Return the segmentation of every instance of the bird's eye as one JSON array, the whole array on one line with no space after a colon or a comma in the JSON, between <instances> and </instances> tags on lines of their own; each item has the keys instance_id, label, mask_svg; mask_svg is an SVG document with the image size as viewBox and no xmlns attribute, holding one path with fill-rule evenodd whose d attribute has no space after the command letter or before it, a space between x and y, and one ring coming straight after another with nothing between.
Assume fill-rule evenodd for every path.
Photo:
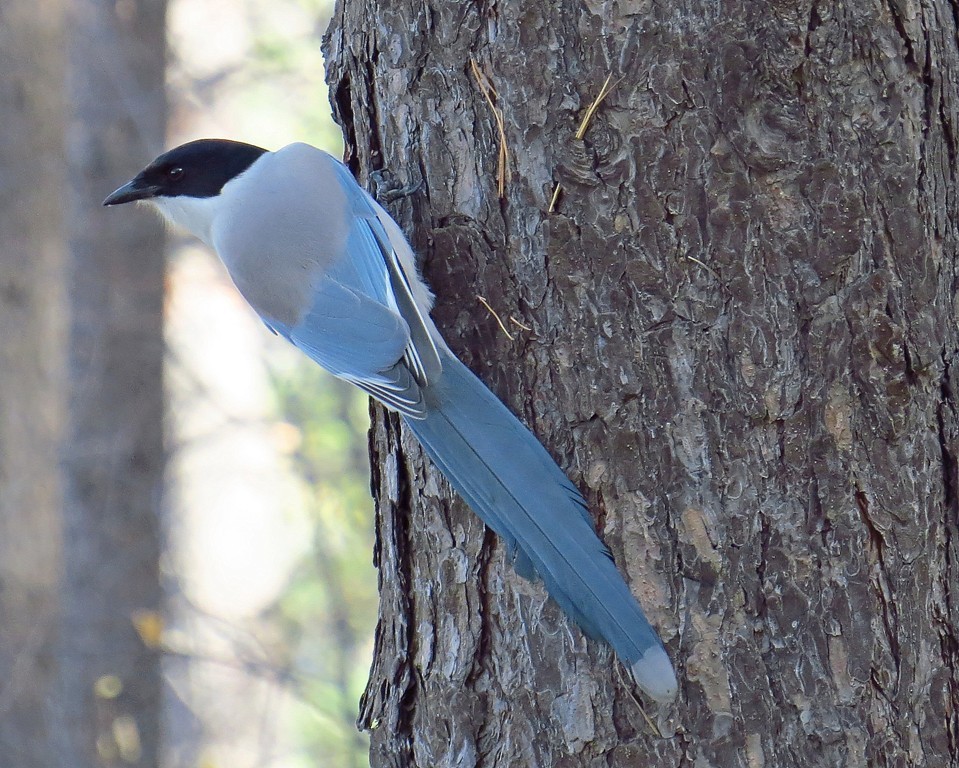
<instances>
[{"instance_id":1,"label":"bird's eye","mask_svg":"<svg viewBox=\"0 0 959 768\"><path fill-rule=\"evenodd\" d=\"M182 167L177 166L169 169L167 173L167 176L170 181L177 181L183 177L184 171Z\"/></svg>"}]
</instances>

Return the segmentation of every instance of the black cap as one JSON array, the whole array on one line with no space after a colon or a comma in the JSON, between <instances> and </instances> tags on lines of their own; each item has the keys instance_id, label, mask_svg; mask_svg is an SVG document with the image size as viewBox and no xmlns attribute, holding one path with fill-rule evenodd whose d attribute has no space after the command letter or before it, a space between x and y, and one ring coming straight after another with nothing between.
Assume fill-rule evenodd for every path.
<instances>
[{"instance_id":1,"label":"black cap","mask_svg":"<svg viewBox=\"0 0 959 768\"><path fill-rule=\"evenodd\" d=\"M166 197L188 196L198 198L209 198L218 195L225 184L247 170L267 150L250 144L222 139L201 139L177 147L159 156L133 179L115 191L104 200L103 205L109 206L161 196Z\"/></svg>"}]
</instances>

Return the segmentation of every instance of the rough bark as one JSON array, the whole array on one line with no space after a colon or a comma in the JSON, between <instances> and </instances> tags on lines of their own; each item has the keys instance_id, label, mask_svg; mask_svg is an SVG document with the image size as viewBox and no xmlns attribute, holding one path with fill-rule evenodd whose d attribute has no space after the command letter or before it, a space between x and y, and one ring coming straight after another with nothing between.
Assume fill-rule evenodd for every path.
<instances>
[{"instance_id":1,"label":"rough bark","mask_svg":"<svg viewBox=\"0 0 959 768\"><path fill-rule=\"evenodd\" d=\"M159 762L159 724L162 687L159 652L148 631L138 634L160 615L159 512L164 462L162 439L162 363L163 227L144 212L106 210L100 204L105 195L162 149L164 129L164 1L136 0L127 3L97 2L74 5L70 54L71 98L69 229L70 244L69 291L70 298L68 428L62 462L65 490L65 565L62 586L62 640L59 651L61 734L61 766L156 766Z\"/></svg>"},{"instance_id":2,"label":"rough bark","mask_svg":"<svg viewBox=\"0 0 959 768\"><path fill-rule=\"evenodd\" d=\"M589 499L600 530L679 667L682 693L674 706L649 709L662 737L645 725L607 648L585 641L536 587L514 575L498 542L450 493L394 418L377 411L372 437L381 599L375 659L359 722L372 731L373 765L467 766L684 765L947 765L959 751L957 644L957 303L957 12L949 2L576 3L572 2L426 3L339 3L326 44L334 105L360 178L385 167L406 182L424 180L423 191L394 206L439 297L434 315L453 347L536 432ZM503 115L511 176L499 200L495 180L499 139L492 113L469 70L471 56L492 80ZM615 84L581 141L571 137L609 74ZM517 337L511 341L475 297L487 297ZM555 213L547 212L556 182L564 187Z\"/></svg>"},{"instance_id":3,"label":"rough bark","mask_svg":"<svg viewBox=\"0 0 959 768\"><path fill-rule=\"evenodd\" d=\"M64 121L63 30L62 4L51 1L39 15L33 0L3 0L0 11L0 177L0 477L0 762L24 768L49 768L51 724L44 714L52 684L52 656L56 624L56 593L60 560L60 500L55 458L62 425L63 281L62 217L59 196L65 182L61 150Z\"/></svg>"}]
</instances>

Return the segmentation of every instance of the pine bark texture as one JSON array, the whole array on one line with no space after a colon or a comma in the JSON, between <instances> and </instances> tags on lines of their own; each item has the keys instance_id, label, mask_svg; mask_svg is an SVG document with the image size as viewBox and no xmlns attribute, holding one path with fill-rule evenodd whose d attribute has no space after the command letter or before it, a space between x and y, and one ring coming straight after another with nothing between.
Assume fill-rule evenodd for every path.
<instances>
[{"instance_id":1,"label":"pine bark texture","mask_svg":"<svg viewBox=\"0 0 959 768\"><path fill-rule=\"evenodd\" d=\"M326 42L333 102L360 178L382 168L423 188L391 208L424 260L425 275L439 295L434 316L455 350L537 434L589 499L599 529L678 666L681 691L675 706L646 706L662 735L646 725L609 650L582 637L535 586L514 575L498 541L451 493L395 418L378 410L371 438L382 603L374 664L358 722L371 730L374 766L914 766L955 764L959 745L957 382L957 108L959 11L950 2L579 2L417 3L340 3ZM502 200L495 189L500 134L471 69L471 57L497 90L510 174ZM608 74L615 85L580 141L572 137ZM514 337L510 340L476 296L486 297ZM555 212L547 211L557 182L563 188Z\"/></svg>"},{"instance_id":2,"label":"pine bark texture","mask_svg":"<svg viewBox=\"0 0 959 768\"><path fill-rule=\"evenodd\" d=\"M50 768L52 726L45 713L53 692L53 656L56 633L57 590L60 564L60 490L55 465L62 425L62 377L64 293L62 273L65 262L62 207L58 199L66 180L63 163L62 138L65 114L62 4L50 1L39 14L34 0L4 0L0 5L0 253L0 764L28 768Z\"/></svg>"},{"instance_id":3,"label":"pine bark texture","mask_svg":"<svg viewBox=\"0 0 959 768\"><path fill-rule=\"evenodd\" d=\"M62 768L153 767L158 766L162 680L156 633L148 630L160 617L160 506L164 464L163 433L163 335L164 241L162 225L146 211L104 209L100 201L164 147L165 1L139 0L121 4L97 1L73 6L69 55L71 121L68 148L71 185L67 196L70 255L68 277L70 297L68 423L62 456L65 538L61 641L58 654L60 687L55 703L60 717L59 764Z\"/></svg>"}]
</instances>

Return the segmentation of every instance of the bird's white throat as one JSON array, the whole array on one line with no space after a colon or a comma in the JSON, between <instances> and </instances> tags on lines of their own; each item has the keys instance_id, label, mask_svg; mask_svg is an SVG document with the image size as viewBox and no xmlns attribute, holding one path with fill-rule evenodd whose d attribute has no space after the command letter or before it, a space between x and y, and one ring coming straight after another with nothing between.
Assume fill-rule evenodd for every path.
<instances>
[{"instance_id":1,"label":"bird's white throat","mask_svg":"<svg viewBox=\"0 0 959 768\"><path fill-rule=\"evenodd\" d=\"M168 222L191 233L212 248L212 226L218 209L219 197L200 198L180 195L173 197L160 196L149 200Z\"/></svg>"}]
</instances>

